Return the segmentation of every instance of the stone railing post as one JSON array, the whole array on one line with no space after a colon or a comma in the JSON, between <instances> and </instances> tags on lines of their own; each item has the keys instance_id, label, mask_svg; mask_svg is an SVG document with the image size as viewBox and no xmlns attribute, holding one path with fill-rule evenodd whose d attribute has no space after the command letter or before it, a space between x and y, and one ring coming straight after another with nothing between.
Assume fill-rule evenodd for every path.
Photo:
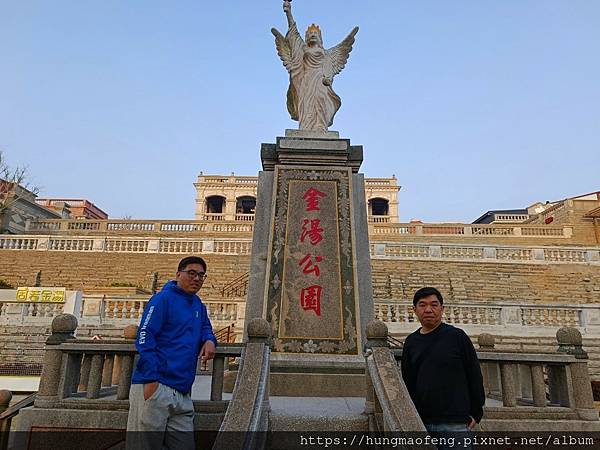
<instances>
[{"instance_id":1,"label":"stone railing post","mask_svg":"<svg viewBox=\"0 0 600 450\"><path fill-rule=\"evenodd\" d=\"M578 415L582 420L598 421L598 413L594 408L593 396L588 369L588 354L583 350L582 343L582 335L576 328L568 327L562 327L557 331L556 336L558 344L558 352L572 355L576 358L577 362L570 364L573 398L574 405L570 406L575 408Z\"/></svg>"},{"instance_id":2,"label":"stone railing post","mask_svg":"<svg viewBox=\"0 0 600 450\"><path fill-rule=\"evenodd\" d=\"M0 391L0 413L4 412L9 406L12 399L12 395L11 391L2 389Z\"/></svg>"},{"instance_id":3,"label":"stone railing post","mask_svg":"<svg viewBox=\"0 0 600 450\"><path fill-rule=\"evenodd\" d=\"M365 345L366 347L365 358L369 356L372 352L372 347L389 347L388 339L388 329L386 324L379 320L371 320L366 327L366 333L367 341ZM369 371L365 369L365 385L366 393L364 413L370 416L376 413L381 413L381 410L376 411L376 406L378 406L375 397L375 392Z\"/></svg>"},{"instance_id":4,"label":"stone railing post","mask_svg":"<svg viewBox=\"0 0 600 450\"><path fill-rule=\"evenodd\" d=\"M0 420L0 448L4 449L8 448L8 443L9 433L11 425L11 419L6 419L4 420ZM12 399L12 395L11 391L2 389L0 391L0 414L6 410L7 410L9 406Z\"/></svg>"},{"instance_id":5,"label":"stone railing post","mask_svg":"<svg viewBox=\"0 0 600 450\"><path fill-rule=\"evenodd\" d=\"M75 339L74 333L77 327L77 318L71 314L60 314L53 319L51 326L52 333L46 341L46 344L43 365L37 397L35 404L47 402L52 402L58 400L58 392L61 376L65 376L62 372L62 352L55 347L65 342Z\"/></svg>"},{"instance_id":6,"label":"stone railing post","mask_svg":"<svg viewBox=\"0 0 600 450\"><path fill-rule=\"evenodd\" d=\"M118 381L117 396L117 400L124 400L129 398L129 393L131 385L131 380L133 372L135 359L133 355L127 354L117 354L113 366L113 377L116 377ZM138 325L128 325L123 332L124 339L132 341L136 340Z\"/></svg>"},{"instance_id":7,"label":"stone railing post","mask_svg":"<svg viewBox=\"0 0 600 450\"><path fill-rule=\"evenodd\" d=\"M501 384L500 379L499 364L487 362L481 364L484 386L486 390L486 393L491 394L500 395L501 390L500 389ZM495 337L492 335L487 333L483 333L478 336L478 345L480 351L494 351L495 343Z\"/></svg>"}]
</instances>

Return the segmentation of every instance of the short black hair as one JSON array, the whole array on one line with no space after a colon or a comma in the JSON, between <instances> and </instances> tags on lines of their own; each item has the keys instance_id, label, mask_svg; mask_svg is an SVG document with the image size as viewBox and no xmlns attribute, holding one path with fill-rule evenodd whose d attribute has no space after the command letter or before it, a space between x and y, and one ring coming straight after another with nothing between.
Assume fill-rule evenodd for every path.
<instances>
[{"instance_id":1,"label":"short black hair","mask_svg":"<svg viewBox=\"0 0 600 450\"><path fill-rule=\"evenodd\" d=\"M415 306L419 300L432 295L435 295L441 304L443 305L443 298L441 293L436 288L432 287L423 287L415 292L413 300L413 306Z\"/></svg>"},{"instance_id":2,"label":"short black hair","mask_svg":"<svg viewBox=\"0 0 600 450\"><path fill-rule=\"evenodd\" d=\"M189 256L184 258L179 262L177 270L178 272L184 270L188 265L193 264L198 264L202 265L206 273L207 269L207 265L204 259L198 256Z\"/></svg>"}]
</instances>

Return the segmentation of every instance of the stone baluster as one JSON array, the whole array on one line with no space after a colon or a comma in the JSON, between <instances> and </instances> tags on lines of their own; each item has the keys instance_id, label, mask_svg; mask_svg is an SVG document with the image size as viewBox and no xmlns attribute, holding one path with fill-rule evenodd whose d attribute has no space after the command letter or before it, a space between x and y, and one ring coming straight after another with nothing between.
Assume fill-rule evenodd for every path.
<instances>
[{"instance_id":1,"label":"stone baluster","mask_svg":"<svg viewBox=\"0 0 600 450\"><path fill-rule=\"evenodd\" d=\"M542 364L536 364L531 366L531 379L532 391L533 403L535 407L545 407L547 402L546 399L546 388L544 379L543 368Z\"/></svg>"},{"instance_id":2,"label":"stone baluster","mask_svg":"<svg viewBox=\"0 0 600 450\"><path fill-rule=\"evenodd\" d=\"M517 366L512 363L500 363L501 384L503 405L507 407L515 407L516 405L518 381L516 370Z\"/></svg>"},{"instance_id":3,"label":"stone baluster","mask_svg":"<svg viewBox=\"0 0 600 450\"><path fill-rule=\"evenodd\" d=\"M212 373L211 384L210 401L221 401L222 399L224 376L225 356L217 355L212 362Z\"/></svg>"},{"instance_id":4,"label":"stone baluster","mask_svg":"<svg viewBox=\"0 0 600 450\"><path fill-rule=\"evenodd\" d=\"M582 343L582 335L576 328L564 327L557 331L556 336L559 347L557 352L573 355L577 362L570 364L570 368L572 387L573 405L576 410L578 415L582 420L598 421L598 413L594 408L593 396L588 369L588 354L583 350Z\"/></svg>"},{"instance_id":5,"label":"stone baluster","mask_svg":"<svg viewBox=\"0 0 600 450\"><path fill-rule=\"evenodd\" d=\"M113 369L112 374L112 380L117 382L117 385L120 377L121 367L121 355L119 354L115 354L114 357Z\"/></svg>"},{"instance_id":6,"label":"stone baluster","mask_svg":"<svg viewBox=\"0 0 600 450\"><path fill-rule=\"evenodd\" d=\"M53 319L51 326L52 333L46 341L46 344L43 365L37 397L35 403L41 406L54 402L58 399L61 376L66 375L62 372L63 355L61 350L56 347L63 343L75 339L74 334L77 327L77 320L75 316L70 314L60 314Z\"/></svg>"},{"instance_id":7,"label":"stone baluster","mask_svg":"<svg viewBox=\"0 0 600 450\"><path fill-rule=\"evenodd\" d=\"M91 354L84 354L82 363L81 367L81 371L78 388L78 391L82 392L87 390L90 373L91 368L91 364L93 355Z\"/></svg>"},{"instance_id":8,"label":"stone baluster","mask_svg":"<svg viewBox=\"0 0 600 450\"><path fill-rule=\"evenodd\" d=\"M497 362L486 362L481 364L482 373L486 394L495 395L500 395L501 389L499 366ZM492 335L487 333L483 333L478 336L478 345L480 351L494 351L495 341L495 337Z\"/></svg>"},{"instance_id":9,"label":"stone baluster","mask_svg":"<svg viewBox=\"0 0 600 450\"><path fill-rule=\"evenodd\" d=\"M115 358L115 354L106 354L103 365L102 382L102 387L108 387L112 386L114 364Z\"/></svg>"},{"instance_id":10,"label":"stone baluster","mask_svg":"<svg viewBox=\"0 0 600 450\"><path fill-rule=\"evenodd\" d=\"M128 399L131 385L131 380L133 372L134 360L134 354L121 354L118 359L119 363L117 398L119 400ZM137 333L137 325L128 325L124 330L123 335L126 340L135 340Z\"/></svg>"},{"instance_id":11,"label":"stone baluster","mask_svg":"<svg viewBox=\"0 0 600 450\"><path fill-rule=\"evenodd\" d=\"M518 372L520 388L520 398L529 400L532 399L532 392L533 388L532 383L532 375L531 366L527 364L518 364Z\"/></svg>"},{"instance_id":12,"label":"stone baluster","mask_svg":"<svg viewBox=\"0 0 600 450\"><path fill-rule=\"evenodd\" d=\"M88 386L87 391L86 398L91 399L95 399L99 397L103 371L103 354L94 354L91 359L90 369L88 381Z\"/></svg>"}]
</instances>

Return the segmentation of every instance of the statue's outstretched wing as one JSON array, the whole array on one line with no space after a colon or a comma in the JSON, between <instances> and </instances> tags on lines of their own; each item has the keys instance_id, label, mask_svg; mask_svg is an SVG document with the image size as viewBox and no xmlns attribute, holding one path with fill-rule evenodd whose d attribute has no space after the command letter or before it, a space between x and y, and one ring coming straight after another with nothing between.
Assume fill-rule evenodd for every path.
<instances>
[{"instance_id":1,"label":"statue's outstretched wing","mask_svg":"<svg viewBox=\"0 0 600 450\"><path fill-rule=\"evenodd\" d=\"M360 28L355 27L348 35L344 40L334 47L327 50L331 60L332 70L331 76L339 74L345 66L347 62L350 53L352 49L352 46L355 41L355 36Z\"/></svg>"},{"instance_id":2,"label":"statue's outstretched wing","mask_svg":"<svg viewBox=\"0 0 600 450\"><path fill-rule=\"evenodd\" d=\"M283 64L288 71L291 70L292 58L292 49L289 42L275 27L270 30L275 37L275 41L277 52L283 63Z\"/></svg>"}]
</instances>

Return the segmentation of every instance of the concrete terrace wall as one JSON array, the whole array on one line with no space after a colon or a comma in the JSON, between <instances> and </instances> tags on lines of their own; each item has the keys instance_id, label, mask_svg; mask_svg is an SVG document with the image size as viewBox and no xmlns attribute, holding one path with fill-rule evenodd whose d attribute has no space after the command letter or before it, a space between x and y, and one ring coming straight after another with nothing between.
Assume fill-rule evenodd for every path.
<instances>
[{"instance_id":1,"label":"concrete terrace wall","mask_svg":"<svg viewBox=\"0 0 600 450\"><path fill-rule=\"evenodd\" d=\"M18 251L0 250L0 278L14 286L32 286L37 272L41 271L41 284L45 286L63 286L70 289L79 290L110 286L117 283L133 285L150 290L154 271L158 273L158 283L160 287L174 276L179 260L187 255L140 253L120 253L46 252L22 250ZM230 281L248 271L250 259L249 255L227 255L205 254L204 257L208 266L208 275L203 288L203 297L218 298L222 287Z\"/></svg>"},{"instance_id":2,"label":"concrete terrace wall","mask_svg":"<svg viewBox=\"0 0 600 450\"><path fill-rule=\"evenodd\" d=\"M432 285L440 288L450 301L516 301L571 304L576 303L600 303L600 265L584 263L574 264L549 263L479 262L372 258L374 296L378 299L410 299L415 290L425 285ZM14 286L24 286L33 285L36 273L41 270L41 284L45 286L60 286L83 291L119 284L129 284L149 290L152 284L152 274L157 271L159 287L173 277L178 262L183 255L147 253L73 252L52 251L2 250L0 254L0 278ZM250 255L205 254L209 275L202 290L205 299L220 299L222 287L249 270Z\"/></svg>"},{"instance_id":3,"label":"concrete terrace wall","mask_svg":"<svg viewBox=\"0 0 600 450\"><path fill-rule=\"evenodd\" d=\"M600 266L588 264L534 264L444 261L388 260L372 259L373 286L375 299L410 299L417 289L424 286L436 286L441 290L449 301L515 301L570 304L577 303L600 303Z\"/></svg>"}]
</instances>

